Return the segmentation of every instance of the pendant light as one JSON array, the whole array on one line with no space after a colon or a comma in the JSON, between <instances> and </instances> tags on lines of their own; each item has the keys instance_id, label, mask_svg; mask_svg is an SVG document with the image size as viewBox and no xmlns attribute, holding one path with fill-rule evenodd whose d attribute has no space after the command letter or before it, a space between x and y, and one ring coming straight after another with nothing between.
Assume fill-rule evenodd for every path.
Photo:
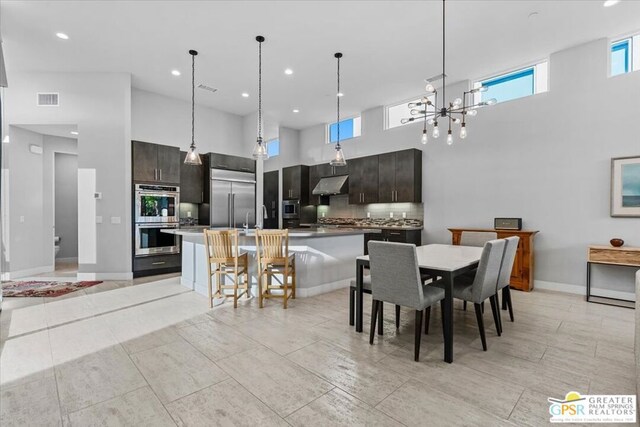
<instances>
[{"instance_id":1,"label":"pendant light","mask_svg":"<svg viewBox=\"0 0 640 427\"><path fill-rule=\"evenodd\" d=\"M268 154L266 144L263 140L262 131L262 88L261 84L262 72L262 44L266 39L262 36L257 36L256 40L259 44L259 62L258 97L258 131L256 143L252 154L253 158L265 160L269 158Z\"/></svg>"},{"instance_id":2,"label":"pendant light","mask_svg":"<svg viewBox=\"0 0 640 427\"><path fill-rule=\"evenodd\" d=\"M477 102L474 94L485 92L489 89L483 85L463 92L463 98L457 98L452 102L447 103L446 96L446 37L445 0L442 0L442 103L438 109L438 92L430 80L424 89L435 97L434 103L429 97L423 97L420 101L407 104L412 117L402 119L400 123L405 124L424 118L424 124L421 139L421 144L426 144L428 140L427 135L427 124L432 125L432 137L436 140L440 135L440 129L438 125L438 120L448 123L448 127L446 141L447 145L452 145L454 141L452 129L452 123L461 124L459 136L463 139L467 138L466 118L475 116L479 108L496 104L495 99Z\"/></svg>"},{"instance_id":3,"label":"pendant light","mask_svg":"<svg viewBox=\"0 0 640 427\"><path fill-rule=\"evenodd\" d=\"M340 143L340 100L343 95L340 90L340 60L344 54L339 52L334 54L334 56L337 60L337 91L336 95L337 103L337 120L336 124L337 128L337 139L335 149L335 154L334 158L330 162L330 166L346 166L346 160L342 149Z\"/></svg>"},{"instance_id":4,"label":"pendant light","mask_svg":"<svg viewBox=\"0 0 640 427\"><path fill-rule=\"evenodd\" d=\"M197 166L201 166L202 162L200 156L197 151L195 143L194 132L195 110L195 100L194 102L195 94L195 56L198 55L198 52L194 50L189 50L189 53L192 57L192 71L191 114L191 143L188 151L184 161L185 164Z\"/></svg>"}]
</instances>

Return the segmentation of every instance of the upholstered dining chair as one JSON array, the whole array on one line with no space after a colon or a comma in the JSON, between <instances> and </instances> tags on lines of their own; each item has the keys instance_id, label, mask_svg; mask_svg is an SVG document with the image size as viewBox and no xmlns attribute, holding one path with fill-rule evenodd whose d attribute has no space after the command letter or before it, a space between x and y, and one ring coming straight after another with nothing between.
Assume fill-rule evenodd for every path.
<instances>
[{"instance_id":1,"label":"upholstered dining chair","mask_svg":"<svg viewBox=\"0 0 640 427\"><path fill-rule=\"evenodd\" d=\"M263 300L269 298L283 298L283 309L287 309L289 298L295 299L296 295L296 277L295 254L289 252L289 237L287 229L281 230L261 230L257 229L255 233L258 267L257 273L258 279L259 307L263 309ZM275 289L276 293L272 293Z\"/></svg>"},{"instance_id":2,"label":"upholstered dining chair","mask_svg":"<svg viewBox=\"0 0 640 427\"><path fill-rule=\"evenodd\" d=\"M506 303L509 313L511 322L514 321L513 309L510 290L510 280L517 251L520 237L516 236L505 238L506 244L500 272L497 285L497 291L502 290L502 300Z\"/></svg>"},{"instance_id":3,"label":"upholstered dining chair","mask_svg":"<svg viewBox=\"0 0 640 427\"><path fill-rule=\"evenodd\" d=\"M205 251L207 258L208 284L208 295L210 308L213 307L213 302L214 298L226 298L232 295L234 302L234 308L237 308L238 299L243 295L250 297L248 275L248 257L247 253L241 253L238 244L238 230L204 230ZM222 283L228 278L232 281L232 285L226 285ZM213 288L212 277L215 276L216 289L213 293ZM242 281L242 292L238 293ZM232 294L225 292L225 290L232 290Z\"/></svg>"},{"instance_id":4,"label":"upholstered dining chair","mask_svg":"<svg viewBox=\"0 0 640 427\"><path fill-rule=\"evenodd\" d=\"M486 299L490 300L492 310L497 333L500 337L501 333L499 314L499 310L496 291L498 280L506 243L505 239L497 239L485 243L478 267L475 275L473 279L468 276L463 275L458 277L454 280L453 293L453 297L459 299L473 303L475 310L477 321L482 343L483 351L487 350L485 331L483 319L483 312L481 305ZM445 284L441 281L436 281L430 285L440 288L444 288Z\"/></svg>"},{"instance_id":5,"label":"upholstered dining chair","mask_svg":"<svg viewBox=\"0 0 640 427\"><path fill-rule=\"evenodd\" d=\"M497 239L497 232L470 231L463 231L461 234L460 245L464 246L468 246L483 247L486 242Z\"/></svg>"},{"instance_id":6,"label":"upholstered dining chair","mask_svg":"<svg viewBox=\"0 0 640 427\"><path fill-rule=\"evenodd\" d=\"M466 246L483 247L488 241L497 239L497 232L475 231L464 231L461 233L460 244L462 246ZM467 301L463 301L463 310L467 310ZM472 278L475 272L471 272L466 274ZM484 309L484 305L482 308Z\"/></svg>"},{"instance_id":7,"label":"upholstered dining chair","mask_svg":"<svg viewBox=\"0 0 640 427\"><path fill-rule=\"evenodd\" d=\"M370 345L374 342L376 324L381 304L387 302L415 310L415 337L414 360L419 361L420 346L423 316L423 311L428 309L437 302L444 300L445 292L441 289L423 284L418 265L415 245L410 244L375 241L370 241L368 245L370 261L372 300L372 307L370 337Z\"/></svg>"}]
</instances>

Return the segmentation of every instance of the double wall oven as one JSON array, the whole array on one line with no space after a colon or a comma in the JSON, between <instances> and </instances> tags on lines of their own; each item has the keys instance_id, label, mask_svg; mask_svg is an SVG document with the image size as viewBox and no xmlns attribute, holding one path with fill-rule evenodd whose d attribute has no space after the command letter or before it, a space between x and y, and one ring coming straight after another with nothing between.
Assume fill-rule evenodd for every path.
<instances>
[{"instance_id":1,"label":"double wall oven","mask_svg":"<svg viewBox=\"0 0 640 427\"><path fill-rule=\"evenodd\" d=\"M179 236L162 232L162 230L179 228L179 217L180 189L176 186L145 184L135 184L135 256L138 257L165 254L174 254L180 252L180 243Z\"/></svg>"}]
</instances>

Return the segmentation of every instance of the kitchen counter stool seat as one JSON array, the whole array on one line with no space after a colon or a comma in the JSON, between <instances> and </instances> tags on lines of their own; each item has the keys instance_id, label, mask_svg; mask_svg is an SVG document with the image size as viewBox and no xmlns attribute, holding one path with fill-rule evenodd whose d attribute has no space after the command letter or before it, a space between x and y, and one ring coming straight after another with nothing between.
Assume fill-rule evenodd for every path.
<instances>
[{"instance_id":1,"label":"kitchen counter stool seat","mask_svg":"<svg viewBox=\"0 0 640 427\"><path fill-rule=\"evenodd\" d=\"M295 254L289 252L289 242L288 229L283 230L256 230L256 244L258 267L258 281L259 307L263 308L264 299L271 298L282 298L284 310L287 308L289 299L295 299L296 295L296 277Z\"/></svg>"},{"instance_id":2,"label":"kitchen counter stool seat","mask_svg":"<svg viewBox=\"0 0 640 427\"><path fill-rule=\"evenodd\" d=\"M248 274L248 254L240 252L238 241L238 230L204 230L205 250L207 258L208 282L208 295L210 308L213 307L213 298L222 298L233 297L234 303L234 308L237 308L238 299L244 295L248 298L250 297ZM214 293L212 279L215 275L216 289ZM228 285L224 284L226 277L231 280L232 284ZM224 292L231 289L232 293ZM242 291L239 293L240 288L242 284Z\"/></svg>"}]
</instances>

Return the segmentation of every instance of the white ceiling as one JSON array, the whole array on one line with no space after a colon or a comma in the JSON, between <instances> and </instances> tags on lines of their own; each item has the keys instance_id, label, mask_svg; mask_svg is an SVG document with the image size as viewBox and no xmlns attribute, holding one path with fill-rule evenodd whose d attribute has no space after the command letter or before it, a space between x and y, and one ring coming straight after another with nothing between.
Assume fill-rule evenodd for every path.
<instances>
[{"instance_id":1,"label":"white ceiling","mask_svg":"<svg viewBox=\"0 0 640 427\"><path fill-rule=\"evenodd\" d=\"M58 125L49 125L37 124L31 125L25 124L16 125L14 126L21 128L37 133L44 135L48 135L61 137L73 139L77 139L79 137L70 133L72 132L77 132L77 125L66 125L62 124Z\"/></svg>"},{"instance_id":2,"label":"white ceiling","mask_svg":"<svg viewBox=\"0 0 640 427\"><path fill-rule=\"evenodd\" d=\"M265 111L285 126L300 128L332 120L335 115L335 51L342 51L343 113L348 115L376 106L421 94L424 79L441 71L441 1L333 1L3 1L0 7L2 32L9 83L12 74L27 71L83 72L90 71L131 72L134 87L186 100L190 99L190 48L201 52L196 61L196 81L219 89L214 94L198 89L195 102L242 115L255 111L257 100L257 34L264 35L267 39L263 46L263 102ZM478 78L546 57L553 52L598 38L616 36L640 29L640 1L624 0L614 7L604 8L602 0L580 1L452 0L447 2L447 73L451 81ZM55 38L55 32L65 32L71 38L65 41ZM172 68L182 71L181 77L171 76ZM283 72L288 66L295 71L288 77ZM248 98L239 96L245 91L252 95ZM532 12L538 12L535 19L528 18Z\"/></svg>"}]
</instances>

